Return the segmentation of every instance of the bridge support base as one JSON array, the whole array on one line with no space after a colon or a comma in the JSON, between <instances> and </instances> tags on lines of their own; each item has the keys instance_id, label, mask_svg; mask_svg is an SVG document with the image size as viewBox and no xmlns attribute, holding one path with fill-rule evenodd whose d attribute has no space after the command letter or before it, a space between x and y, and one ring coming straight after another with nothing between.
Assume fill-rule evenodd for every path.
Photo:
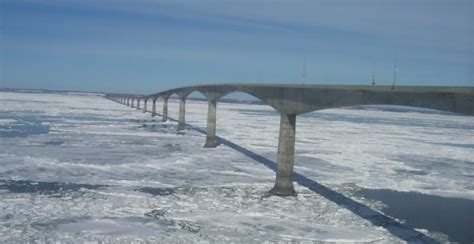
<instances>
[{"instance_id":1,"label":"bridge support base","mask_svg":"<svg viewBox=\"0 0 474 244\"><path fill-rule=\"evenodd\" d=\"M213 148L217 146L216 141L216 109L217 101L211 98L208 102L208 108L207 127L207 131L206 142L204 146L206 148Z\"/></svg>"},{"instance_id":2,"label":"bridge support base","mask_svg":"<svg viewBox=\"0 0 474 244\"><path fill-rule=\"evenodd\" d=\"M295 114L286 115L282 114L281 117L278 148L276 180L273 189L269 192L272 194L282 196L292 196L296 195L293 185L293 174L294 162L295 142L296 116Z\"/></svg>"},{"instance_id":3,"label":"bridge support base","mask_svg":"<svg viewBox=\"0 0 474 244\"><path fill-rule=\"evenodd\" d=\"M178 132L185 130L185 107L186 103L185 99L180 99L179 115L179 119L178 128L177 127Z\"/></svg>"}]
</instances>

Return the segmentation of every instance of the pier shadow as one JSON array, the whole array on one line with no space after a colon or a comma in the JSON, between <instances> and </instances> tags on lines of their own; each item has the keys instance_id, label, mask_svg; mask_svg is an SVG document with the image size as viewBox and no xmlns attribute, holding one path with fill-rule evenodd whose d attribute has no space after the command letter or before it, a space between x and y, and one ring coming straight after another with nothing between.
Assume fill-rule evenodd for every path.
<instances>
[{"instance_id":1,"label":"pier shadow","mask_svg":"<svg viewBox=\"0 0 474 244\"><path fill-rule=\"evenodd\" d=\"M364 219L372 223L374 226L381 227L400 239L410 243L439 243L439 242L430 237L391 218L371 208L348 197L294 171L293 180L299 184L335 203L339 206L344 208ZM256 161L264 165L272 170L276 173L277 169L277 163L265 157L223 138L217 135L217 144L227 146L241 153L247 157ZM206 130L185 123L186 127L204 134L207 134ZM178 122L178 120L168 117L170 121Z\"/></svg>"}]
</instances>

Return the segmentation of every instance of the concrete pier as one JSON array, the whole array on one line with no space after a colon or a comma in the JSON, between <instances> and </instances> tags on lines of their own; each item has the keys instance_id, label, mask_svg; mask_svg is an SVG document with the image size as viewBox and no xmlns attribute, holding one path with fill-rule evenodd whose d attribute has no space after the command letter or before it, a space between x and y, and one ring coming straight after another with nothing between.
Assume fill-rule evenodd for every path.
<instances>
[{"instance_id":1,"label":"concrete pier","mask_svg":"<svg viewBox=\"0 0 474 244\"><path fill-rule=\"evenodd\" d=\"M207 131L206 142L204 146L204 147L209 148L216 147L216 117L216 111L217 101L214 99L209 99L208 102L208 106L207 127Z\"/></svg>"},{"instance_id":2,"label":"concrete pier","mask_svg":"<svg viewBox=\"0 0 474 244\"><path fill-rule=\"evenodd\" d=\"M166 122L168 119L168 99L165 99L163 102L163 113L162 122Z\"/></svg>"},{"instance_id":3,"label":"concrete pier","mask_svg":"<svg viewBox=\"0 0 474 244\"><path fill-rule=\"evenodd\" d=\"M275 195L286 196L295 195L293 184L293 176L294 160L295 144L296 114L285 115L281 115L280 123L279 138L277 160L278 165L277 166L276 180L273 188L270 192Z\"/></svg>"},{"instance_id":4,"label":"concrete pier","mask_svg":"<svg viewBox=\"0 0 474 244\"><path fill-rule=\"evenodd\" d=\"M156 98L152 100L152 116L156 116L156 102L157 98Z\"/></svg>"},{"instance_id":5,"label":"concrete pier","mask_svg":"<svg viewBox=\"0 0 474 244\"><path fill-rule=\"evenodd\" d=\"M131 98L131 108L134 108L135 107L134 103L135 99L133 98Z\"/></svg>"},{"instance_id":6,"label":"concrete pier","mask_svg":"<svg viewBox=\"0 0 474 244\"><path fill-rule=\"evenodd\" d=\"M140 101L141 103L140 99L137 99L137 109L140 109Z\"/></svg>"},{"instance_id":7,"label":"concrete pier","mask_svg":"<svg viewBox=\"0 0 474 244\"><path fill-rule=\"evenodd\" d=\"M144 102L144 111L142 112L146 113L147 111L147 107L148 99L145 99Z\"/></svg>"},{"instance_id":8,"label":"concrete pier","mask_svg":"<svg viewBox=\"0 0 474 244\"><path fill-rule=\"evenodd\" d=\"M179 115L179 121L177 130L180 131L186 130L185 129L185 111L186 99L180 98Z\"/></svg>"}]
</instances>

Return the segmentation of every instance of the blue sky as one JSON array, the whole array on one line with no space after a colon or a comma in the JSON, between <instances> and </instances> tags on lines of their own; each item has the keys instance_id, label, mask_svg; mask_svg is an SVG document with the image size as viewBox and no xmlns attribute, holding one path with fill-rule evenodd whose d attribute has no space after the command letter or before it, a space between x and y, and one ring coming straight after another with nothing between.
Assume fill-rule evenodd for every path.
<instances>
[{"instance_id":1,"label":"blue sky","mask_svg":"<svg viewBox=\"0 0 474 244\"><path fill-rule=\"evenodd\" d=\"M302 83L303 61L305 56L309 84L370 84L373 65L377 83L389 85L393 79L395 53L398 48L399 77L397 85L443 85L472 86L474 82L474 1L445 0L381 1L249 0L234 1L226 0L76 0L1 0L0 87L79 90L149 94L160 90L192 84L235 82Z\"/></svg>"}]
</instances>

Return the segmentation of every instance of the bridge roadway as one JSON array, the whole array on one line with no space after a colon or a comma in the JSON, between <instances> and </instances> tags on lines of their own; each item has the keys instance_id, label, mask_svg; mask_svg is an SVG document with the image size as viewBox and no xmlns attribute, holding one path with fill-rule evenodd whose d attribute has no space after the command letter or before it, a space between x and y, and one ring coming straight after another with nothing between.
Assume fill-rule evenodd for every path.
<instances>
[{"instance_id":1,"label":"bridge roadway","mask_svg":"<svg viewBox=\"0 0 474 244\"><path fill-rule=\"evenodd\" d=\"M434 109L474 116L474 87L422 86L399 86L395 87L387 86L339 85L324 85L256 84L216 84L212 85L202 85L185 87L167 90L146 96L135 96L111 94L105 96L114 101L148 112L148 101L152 102L151 115L156 116L156 102L158 98L163 98L163 122L168 120L168 99L175 93L180 99L178 131L184 130L185 122L185 108L187 96L196 91L201 93L208 99L207 133L205 147L216 147L216 106L219 99L233 92L242 92L254 96L280 113L280 124L277 163L277 171L275 185L270 192L276 195L287 196L295 194L293 183L293 174L295 143L296 119L297 115L313 111L331 108L360 105L376 104L399 105Z\"/></svg>"}]
</instances>

